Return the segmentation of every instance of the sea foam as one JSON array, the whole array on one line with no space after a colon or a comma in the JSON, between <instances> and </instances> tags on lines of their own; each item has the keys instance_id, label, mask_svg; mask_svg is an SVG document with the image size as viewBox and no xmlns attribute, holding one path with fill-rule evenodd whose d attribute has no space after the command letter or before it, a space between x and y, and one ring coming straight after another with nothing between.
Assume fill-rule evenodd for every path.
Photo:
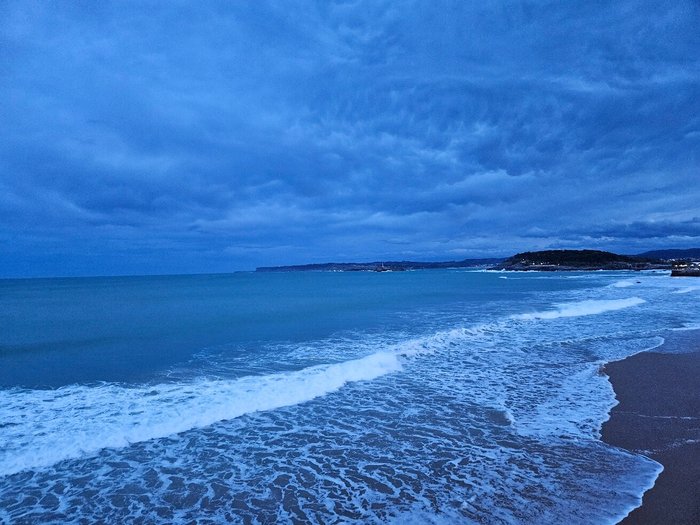
<instances>
[{"instance_id":1,"label":"sea foam","mask_svg":"<svg viewBox=\"0 0 700 525\"><path fill-rule=\"evenodd\" d=\"M632 286L634 286L635 282L635 281L631 280L627 279L629 280L623 280L617 281L611 285L610 286L614 288L626 288Z\"/></svg>"},{"instance_id":2,"label":"sea foam","mask_svg":"<svg viewBox=\"0 0 700 525\"><path fill-rule=\"evenodd\" d=\"M212 380L202 379L190 382L133 387L107 383L95 386L72 385L54 390L36 390L16 389L0 392L0 475L8 475L32 468L48 467L63 460L93 455L105 448L121 448L133 443L164 437L255 412L299 404L336 391L348 383L375 379L386 374L401 370L400 357L395 353L379 352L362 358L334 364L315 366L293 372L244 377L234 380Z\"/></svg>"},{"instance_id":3,"label":"sea foam","mask_svg":"<svg viewBox=\"0 0 700 525\"><path fill-rule=\"evenodd\" d=\"M689 293L700 290L700 286L688 286L690 287L686 287L675 290L671 293L680 294L684 294Z\"/></svg>"},{"instance_id":4,"label":"sea foam","mask_svg":"<svg viewBox=\"0 0 700 525\"><path fill-rule=\"evenodd\" d=\"M638 297L630 297L632 298L605 300L584 300L576 302L554 304L555 308L551 310L533 312L529 313L512 315L512 318L520 320L551 319L594 315L626 308L639 305L647 302L643 299Z\"/></svg>"}]
</instances>

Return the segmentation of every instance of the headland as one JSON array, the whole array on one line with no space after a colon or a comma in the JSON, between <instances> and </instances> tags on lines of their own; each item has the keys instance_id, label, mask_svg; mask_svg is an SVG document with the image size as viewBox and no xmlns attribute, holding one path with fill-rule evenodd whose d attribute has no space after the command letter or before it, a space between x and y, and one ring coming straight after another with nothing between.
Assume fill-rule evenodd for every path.
<instances>
[{"instance_id":1,"label":"headland","mask_svg":"<svg viewBox=\"0 0 700 525\"><path fill-rule=\"evenodd\" d=\"M547 250L541 251L519 253L507 259L493 269L516 271L584 271L607 270L632 270L671 269L672 263L665 260L639 256L620 255L610 252L595 250Z\"/></svg>"}]
</instances>

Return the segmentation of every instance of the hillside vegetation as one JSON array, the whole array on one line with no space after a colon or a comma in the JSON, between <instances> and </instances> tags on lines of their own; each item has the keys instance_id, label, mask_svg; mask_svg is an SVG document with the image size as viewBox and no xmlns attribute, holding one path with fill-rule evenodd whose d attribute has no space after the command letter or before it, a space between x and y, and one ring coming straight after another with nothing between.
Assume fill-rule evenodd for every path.
<instances>
[{"instance_id":1,"label":"hillside vegetation","mask_svg":"<svg viewBox=\"0 0 700 525\"><path fill-rule=\"evenodd\" d=\"M496 267L497 269L516 270L531 270L550 271L561 270L632 269L643 269L666 268L671 266L667 263L655 259L633 256L621 255L610 252L595 250L544 250L546 251L525 252L514 255Z\"/></svg>"}]
</instances>

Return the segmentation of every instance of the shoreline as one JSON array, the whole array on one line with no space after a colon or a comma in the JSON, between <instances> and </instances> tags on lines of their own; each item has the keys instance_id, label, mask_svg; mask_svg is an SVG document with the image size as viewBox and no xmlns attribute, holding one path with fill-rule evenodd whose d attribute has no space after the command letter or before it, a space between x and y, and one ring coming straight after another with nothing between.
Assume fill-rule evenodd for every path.
<instances>
[{"instance_id":1,"label":"shoreline","mask_svg":"<svg viewBox=\"0 0 700 525\"><path fill-rule=\"evenodd\" d=\"M700 523L700 329L674 333L660 346L605 365L604 371L612 385L619 404L611 409L609 420L603 424L601 438L605 443L645 455L664 466L656 480L653 487L644 493L641 506L631 511L619 524L626 525L661 524L689 525Z\"/></svg>"}]
</instances>

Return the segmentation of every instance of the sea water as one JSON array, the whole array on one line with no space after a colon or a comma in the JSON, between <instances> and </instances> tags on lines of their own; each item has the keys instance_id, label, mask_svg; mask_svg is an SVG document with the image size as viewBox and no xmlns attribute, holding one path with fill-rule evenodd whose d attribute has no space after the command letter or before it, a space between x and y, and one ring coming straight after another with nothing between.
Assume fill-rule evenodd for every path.
<instances>
[{"instance_id":1,"label":"sea water","mask_svg":"<svg viewBox=\"0 0 700 525\"><path fill-rule=\"evenodd\" d=\"M603 364L660 345L669 332L695 326L700 288L662 272L523 273L449 270L407 272L238 273L227 275L15 280L0 280L0 523L569 523L615 523L641 502L642 493L653 484L662 467L649 459L600 442L600 429L615 401L613 389L600 370Z\"/></svg>"}]
</instances>

